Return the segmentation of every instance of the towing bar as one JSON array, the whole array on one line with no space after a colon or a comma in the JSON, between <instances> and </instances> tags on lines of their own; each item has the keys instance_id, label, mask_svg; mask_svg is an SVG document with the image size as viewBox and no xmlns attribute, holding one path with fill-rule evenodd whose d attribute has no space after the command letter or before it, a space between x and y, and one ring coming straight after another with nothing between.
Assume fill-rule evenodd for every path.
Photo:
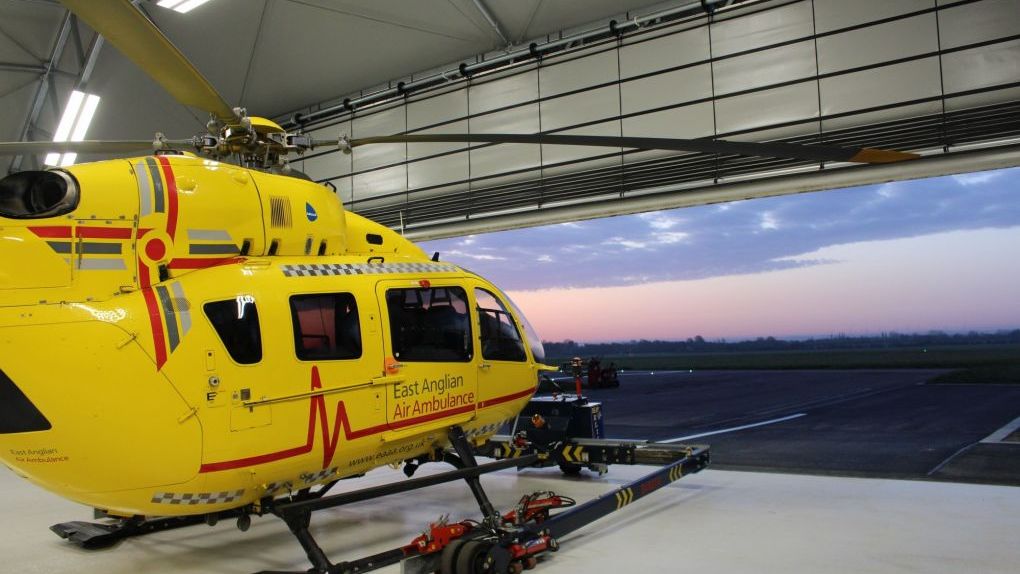
<instances>
[{"instance_id":1,"label":"towing bar","mask_svg":"<svg viewBox=\"0 0 1020 574\"><path fill-rule=\"evenodd\" d=\"M703 446L697 447L685 447L687 451L685 455L669 464L618 489L585 503L554 515L542 524L548 535L559 538L624 507L641 498L687 475L700 471L708 465L710 456L708 448ZM653 450L635 449L639 453L644 454Z\"/></svg>"}]
</instances>

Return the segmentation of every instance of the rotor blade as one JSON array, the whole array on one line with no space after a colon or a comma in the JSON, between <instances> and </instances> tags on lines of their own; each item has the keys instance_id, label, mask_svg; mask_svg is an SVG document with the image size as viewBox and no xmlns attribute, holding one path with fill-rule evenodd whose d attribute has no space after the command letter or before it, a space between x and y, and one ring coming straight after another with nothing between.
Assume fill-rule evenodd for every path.
<instances>
[{"instance_id":1,"label":"rotor blade","mask_svg":"<svg viewBox=\"0 0 1020 574\"><path fill-rule=\"evenodd\" d=\"M227 124L237 121L232 107L226 103L211 84L143 13L128 0L60 0L66 7L106 39L158 83L180 103L208 111Z\"/></svg>"},{"instance_id":2,"label":"rotor blade","mask_svg":"<svg viewBox=\"0 0 1020 574\"><path fill-rule=\"evenodd\" d=\"M77 153L122 153L142 151L152 151L155 146L153 140L125 140L103 141L90 140L90 141L63 142L41 141L19 142L0 142L0 155L13 155L68 152ZM172 147L176 145L191 145L191 139L185 142L169 141L161 142L162 147Z\"/></svg>"},{"instance_id":3,"label":"rotor blade","mask_svg":"<svg viewBox=\"0 0 1020 574\"><path fill-rule=\"evenodd\" d=\"M602 136L533 134L407 134L401 135L369 137L350 140L346 143L352 148L364 145L386 143L424 143L429 142L504 143L574 145L634 148L646 150L668 150L798 159L817 161L836 161L866 163L887 163L919 158L918 154L870 148L774 143L739 142L724 140ZM344 146L343 141L315 140L315 146L330 144Z\"/></svg>"}]
</instances>

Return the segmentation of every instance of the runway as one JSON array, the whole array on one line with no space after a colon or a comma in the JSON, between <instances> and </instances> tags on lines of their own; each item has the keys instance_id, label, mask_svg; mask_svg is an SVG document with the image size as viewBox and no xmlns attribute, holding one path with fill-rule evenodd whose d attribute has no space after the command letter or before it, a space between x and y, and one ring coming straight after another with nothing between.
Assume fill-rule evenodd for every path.
<instances>
[{"instance_id":1,"label":"runway","mask_svg":"<svg viewBox=\"0 0 1020 574\"><path fill-rule=\"evenodd\" d=\"M985 444L979 442L1020 416L1020 385L925 384L938 370L821 370L817 371L761 371L647 372L623 373L620 388L585 390L589 398L603 402L607 437L659 440L683 438L712 445L713 468L907 479L937 479L1020 485L1020 442Z\"/></svg>"}]
</instances>

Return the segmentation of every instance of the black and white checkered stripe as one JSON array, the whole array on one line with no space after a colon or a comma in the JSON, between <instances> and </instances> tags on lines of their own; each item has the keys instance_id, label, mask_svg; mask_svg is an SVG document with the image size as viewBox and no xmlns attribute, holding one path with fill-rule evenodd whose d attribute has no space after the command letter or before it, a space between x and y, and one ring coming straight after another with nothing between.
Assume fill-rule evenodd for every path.
<instances>
[{"instance_id":1,"label":"black and white checkered stripe","mask_svg":"<svg viewBox=\"0 0 1020 574\"><path fill-rule=\"evenodd\" d=\"M309 486L323 481L332 477L338 473L338 466L328 469L312 473L305 473L301 474L298 480L305 486ZM265 494L272 494L282 490L291 491L294 489L294 485L296 481L278 481L269 483L264 486Z\"/></svg>"},{"instance_id":2,"label":"black and white checkered stripe","mask_svg":"<svg viewBox=\"0 0 1020 574\"><path fill-rule=\"evenodd\" d=\"M217 492L211 493L180 493L158 492L153 495L151 502L157 504L183 505L218 504L224 504L234 502L242 498L245 490Z\"/></svg>"},{"instance_id":3,"label":"black and white checkered stripe","mask_svg":"<svg viewBox=\"0 0 1020 574\"><path fill-rule=\"evenodd\" d=\"M336 474L338 470L337 466L332 468L313 473L304 473L300 475L300 478L307 486L324 480Z\"/></svg>"},{"instance_id":4,"label":"black and white checkered stripe","mask_svg":"<svg viewBox=\"0 0 1020 574\"><path fill-rule=\"evenodd\" d=\"M470 430L465 433L468 438L472 438L496 433L505 423L505 420L492 424L484 425L480 427Z\"/></svg>"},{"instance_id":5,"label":"black and white checkered stripe","mask_svg":"<svg viewBox=\"0 0 1020 574\"><path fill-rule=\"evenodd\" d=\"M418 262L416 263L375 263L353 264L304 264L282 265L281 268L285 276L291 277L365 275L380 274L425 273L456 272L460 270L457 266L446 263Z\"/></svg>"},{"instance_id":6,"label":"black and white checkered stripe","mask_svg":"<svg viewBox=\"0 0 1020 574\"><path fill-rule=\"evenodd\" d=\"M293 484L289 481L279 481L277 482L273 482L265 485L265 494L272 494L280 490L284 490L291 491L293 488Z\"/></svg>"}]
</instances>

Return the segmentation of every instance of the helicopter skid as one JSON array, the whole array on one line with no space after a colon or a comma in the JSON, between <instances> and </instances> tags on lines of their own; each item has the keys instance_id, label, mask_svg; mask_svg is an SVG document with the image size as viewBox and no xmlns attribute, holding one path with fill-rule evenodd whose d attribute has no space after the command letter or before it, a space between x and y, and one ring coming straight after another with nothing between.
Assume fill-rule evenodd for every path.
<instances>
[{"instance_id":1,"label":"helicopter skid","mask_svg":"<svg viewBox=\"0 0 1020 574\"><path fill-rule=\"evenodd\" d=\"M84 549L96 550L110 547L127 538L204 523L208 524L220 518L232 518L241 516L239 509L219 513L215 515L200 515L176 517L168 517L147 519L140 517L121 519L108 523L96 522L74 521L57 524L49 527L54 533Z\"/></svg>"},{"instance_id":2,"label":"helicopter skid","mask_svg":"<svg viewBox=\"0 0 1020 574\"><path fill-rule=\"evenodd\" d=\"M559 549L561 538L683 477L708 467L710 454L707 446L662 445L641 441L584 440L570 442L547 449L532 446L505 448L509 437L494 437L495 441L479 450L489 456L504 454L496 462L475 466L468 464L462 469L405 482L337 495L340 504L410 490L405 484L423 480L419 487L481 474L500 465L526 467L550 466L562 461L564 449L570 457L583 453L592 464L652 464L661 466L637 480L580 505L573 506L573 501L550 492L541 492L523 497L515 508L493 520L491 514L480 522L468 520L451 524L443 520L429 525L424 534L404 546L356 560L334 564L329 561L307 533L308 514L276 513L286 520L308 554L314 566L309 572L320 574L358 574L400 563L403 574L519 574L536 566L540 557ZM290 507L307 511L320 501L308 501ZM258 574L301 574L297 572L265 571ZM322 507L337 506L326 498ZM550 510L564 509L553 515Z\"/></svg>"},{"instance_id":3,"label":"helicopter skid","mask_svg":"<svg viewBox=\"0 0 1020 574\"><path fill-rule=\"evenodd\" d=\"M358 574L401 563L404 574L438 573L443 574L516 574L536 566L540 557L559 549L559 540L572 532L606 516L671 483L708 466L710 454L708 447L597 439L575 439L542 446L508 436L496 436L473 452L462 430L455 426L449 436L457 454L447 453L441 459L458 467L454 470L327 496L328 485L316 492L303 492L289 499L264 500L258 514L270 513L284 520L304 550L313 568L300 572L264 571L258 574ZM406 545L352 561L332 563L308 531L312 512L458 480L467 480L483 514L483 520L449 523L444 519L429 525L425 532ZM478 480L480 475L510 468L545 467L570 463L600 471L610 464L642 464L659 466L642 478L575 507L574 501L548 491L524 496L515 508L501 515L494 510ZM113 523L67 522L50 527L58 535L86 549L104 548L130 537L202 523L213 524L221 518L234 517L247 522L253 509L245 507L210 515L146 519L136 516ZM498 459L482 465L474 461L474 453Z\"/></svg>"}]
</instances>

